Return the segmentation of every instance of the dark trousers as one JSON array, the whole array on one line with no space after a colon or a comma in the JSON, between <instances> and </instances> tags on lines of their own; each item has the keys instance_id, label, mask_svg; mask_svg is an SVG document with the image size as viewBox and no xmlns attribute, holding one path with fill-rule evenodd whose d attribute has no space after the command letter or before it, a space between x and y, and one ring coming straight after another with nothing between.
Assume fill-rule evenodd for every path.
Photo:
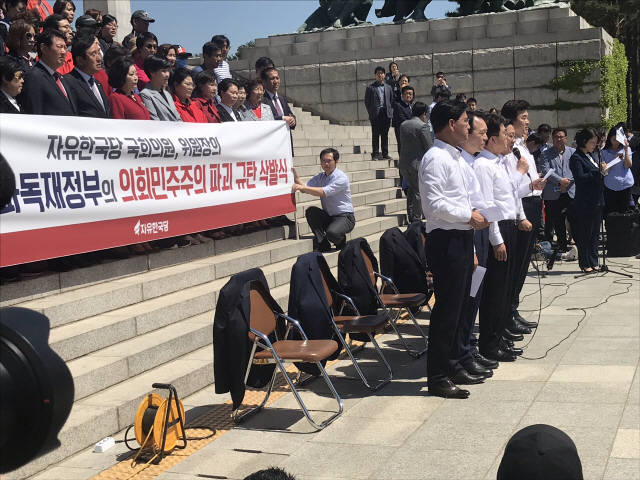
<instances>
[{"instance_id":1,"label":"dark trousers","mask_svg":"<svg viewBox=\"0 0 640 480\"><path fill-rule=\"evenodd\" d=\"M305 213L305 216L311 230L315 236L318 244L322 244L326 245L330 242L337 245L344 241L347 233L351 232L355 226L355 217L353 213L346 213L335 216L331 216L326 212L320 208L316 207L308 207Z\"/></svg>"},{"instance_id":2,"label":"dark trousers","mask_svg":"<svg viewBox=\"0 0 640 480\"><path fill-rule=\"evenodd\" d=\"M575 238L578 250L578 260L580 268L588 268L598 266L598 251L599 237L601 222L602 208L599 206L595 208L584 206L577 206L577 221L578 225L576 237Z\"/></svg>"},{"instance_id":3,"label":"dark trousers","mask_svg":"<svg viewBox=\"0 0 640 480\"><path fill-rule=\"evenodd\" d=\"M605 187L604 190L604 202L603 213L605 220L605 228L607 221L607 216L612 213L624 213L630 209L631 187L620 191L615 191Z\"/></svg>"},{"instance_id":4,"label":"dark trousers","mask_svg":"<svg viewBox=\"0 0 640 480\"><path fill-rule=\"evenodd\" d=\"M407 214L410 224L414 221L422 219L422 212L421 199L419 189L419 184L418 171L411 167L407 169L400 169L400 173L406 181L408 185L407 193Z\"/></svg>"},{"instance_id":5,"label":"dark trousers","mask_svg":"<svg viewBox=\"0 0 640 480\"><path fill-rule=\"evenodd\" d=\"M554 229L557 237L557 243L561 251L566 251L568 247L566 227L565 220L568 220L572 231L576 229L576 221L575 210L573 206L573 200L568 193L562 193L557 200L544 200L546 216L545 225L545 236L547 241L552 242L552 236L548 234Z\"/></svg>"},{"instance_id":6,"label":"dark trousers","mask_svg":"<svg viewBox=\"0 0 640 480\"><path fill-rule=\"evenodd\" d=\"M512 283L511 302L511 312L516 315L519 302L519 297L525 282L541 218L542 206L542 200L540 196L523 198L522 201L524 211L527 218L532 225L532 230L528 232L517 229L517 242L515 255L516 261L514 282Z\"/></svg>"},{"instance_id":7,"label":"dark trousers","mask_svg":"<svg viewBox=\"0 0 640 480\"><path fill-rule=\"evenodd\" d=\"M514 291L510 286L514 283L516 275L518 229L515 220L505 220L498 223L507 253L507 261L497 261L492 246L488 254L487 267L484 280L483 294L480 301L479 314L479 325L480 333L479 344L481 352L489 351L500 346L507 320L511 314L512 295Z\"/></svg>"},{"instance_id":8,"label":"dark trousers","mask_svg":"<svg viewBox=\"0 0 640 480\"><path fill-rule=\"evenodd\" d=\"M473 270L473 230L447 230L437 229L427 234L425 249L428 266L433 275L434 292L437 300L430 317L427 358L427 371L428 381L435 381L445 379L455 372L455 368L459 361L459 345L469 297Z\"/></svg>"},{"instance_id":9,"label":"dark trousers","mask_svg":"<svg viewBox=\"0 0 640 480\"><path fill-rule=\"evenodd\" d=\"M387 110L385 109L380 111L377 118L373 120L370 120L372 129L372 156L378 156L380 153L380 144L381 142L382 156L384 157L388 156L389 152L388 145L388 136L391 123L391 119L387 115Z\"/></svg>"},{"instance_id":10,"label":"dark trousers","mask_svg":"<svg viewBox=\"0 0 640 480\"><path fill-rule=\"evenodd\" d=\"M394 126L394 131L397 143L398 149L398 154L400 154L401 148L401 141L400 130L400 126L396 126L395 128Z\"/></svg>"},{"instance_id":11,"label":"dark trousers","mask_svg":"<svg viewBox=\"0 0 640 480\"><path fill-rule=\"evenodd\" d=\"M465 316L465 321L462 328L460 350L460 364L465 365L473 360L473 354L478 353L477 346L478 341L473 330L480 304L484 283L484 278L475 297L470 296ZM489 254L493 255L493 251L490 252L489 229L484 229L475 231L473 240L476 254L478 261L478 265L486 268Z\"/></svg>"}]
</instances>

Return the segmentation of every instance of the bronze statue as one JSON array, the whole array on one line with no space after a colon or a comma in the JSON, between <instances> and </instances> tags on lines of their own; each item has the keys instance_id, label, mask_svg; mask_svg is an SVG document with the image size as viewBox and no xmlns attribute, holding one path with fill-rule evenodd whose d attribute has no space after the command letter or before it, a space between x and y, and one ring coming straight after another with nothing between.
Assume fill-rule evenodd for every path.
<instances>
[{"instance_id":1,"label":"bronze statue","mask_svg":"<svg viewBox=\"0 0 640 480\"><path fill-rule=\"evenodd\" d=\"M423 21L427 20L424 12L431 0L385 0L385 3L381 9L376 9L375 13L378 18L393 16L393 22L404 22L408 20L413 21Z\"/></svg>"},{"instance_id":2,"label":"bronze statue","mask_svg":"<svg viewBox=\"0 0 640 480\"><path fill-rule=\"evenodd\" d=\"M320 7L311 15L306 20L296 33L329 28L338 28L366 23L366 19L371 8L373 0L320 0Z\"/></svg>"}]
</instances>

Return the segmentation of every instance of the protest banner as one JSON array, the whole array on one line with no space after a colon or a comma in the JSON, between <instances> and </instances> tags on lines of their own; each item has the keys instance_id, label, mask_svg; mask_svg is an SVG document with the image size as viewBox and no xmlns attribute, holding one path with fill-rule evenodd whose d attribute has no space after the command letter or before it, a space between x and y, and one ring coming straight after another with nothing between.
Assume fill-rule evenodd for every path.
<instances>
[{"instance_id":1,"label":"protest banner","mask_svg":"<svg viewBox=\"0 0 640 480\"><path fill-rule=\"evenodd\" d=\"M294 212L291 136L284 121L204 124L2 114L0 118L0 149L16 175L16 188L12 201L0 213L0 267L171 237L254 221Z\"/></svg>"}]
</instances>

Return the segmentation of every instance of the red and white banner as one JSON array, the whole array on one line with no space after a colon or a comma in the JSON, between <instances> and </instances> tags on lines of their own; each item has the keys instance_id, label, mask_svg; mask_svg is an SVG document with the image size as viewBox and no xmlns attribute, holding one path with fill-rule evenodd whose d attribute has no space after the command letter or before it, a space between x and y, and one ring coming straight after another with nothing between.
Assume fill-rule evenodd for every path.
<instances>
[{"instance_id":1,"label":"red and white banner","mask_svg":"<svg viewBox=\"0 0 640 480\"><path fill-rule=\"evenodd\" d=\"M0 212L0 267L165 238L263 219L296 211L290 188L293 184L291 139L288 127L284 121L201 124L2 114L0 118L0 149L16 175L16 189L11 203Z\"/></svg>"}]
</instances>

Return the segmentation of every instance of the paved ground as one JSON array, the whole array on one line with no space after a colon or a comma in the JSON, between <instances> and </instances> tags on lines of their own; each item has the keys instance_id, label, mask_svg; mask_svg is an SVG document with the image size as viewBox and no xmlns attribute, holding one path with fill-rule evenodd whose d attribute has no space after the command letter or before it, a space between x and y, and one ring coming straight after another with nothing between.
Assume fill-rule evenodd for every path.
<instances>
[{"instance_id":1,"label":"paved ground","mask_svg":"<svg viewBox=\"0 0 640 480\"><path fill-rule=\"evenodd\" d=\"M632 266L633 281L612 274L576 279L577 263L557 264L549 276L543 279L542 299L538 294L538 277L529 277L524 294L530 293L521 306L521 313L531 320L538 319L537 307L542 302L540 325L534 337L528 336L525 357L514 363L503 363L487 383L470 387L471 397L466 400L447 400L428 396L424 374L426 359L413 360L399 347L397 337L385 334L380 342L394 370L394 381L373 395L358 381L349 378L356 374L349 361L340 361L328 370L344 403L345 413L322 432L314 432L299 410L292 394L287 394L272 405L159 476L157 480L196 480L204 478L242 479L252 472L270 466L281 466L301 480L376 479L494 479L507 441L516 431L530 424L547 423L564 430L575 441L582 461L585 479L627 480L640 479L639 357L640 353L640 261L615 259L614 269L625 263ZM36 478L81 478L81 471L100 473L100 454L83 453ZM327 418L335 403L320 379L307 387L302 396L318 418ZM384 373L374 362L370 346L363 353L366 374L379 379ZM194 407L209 403L212 389L184 402ZM628 291L593 309L608 296ZM546 351L568 336L560 345L544 355ZM404 331L411 334L411 327L405 325Z\"/></svg>"}]
</instances>

